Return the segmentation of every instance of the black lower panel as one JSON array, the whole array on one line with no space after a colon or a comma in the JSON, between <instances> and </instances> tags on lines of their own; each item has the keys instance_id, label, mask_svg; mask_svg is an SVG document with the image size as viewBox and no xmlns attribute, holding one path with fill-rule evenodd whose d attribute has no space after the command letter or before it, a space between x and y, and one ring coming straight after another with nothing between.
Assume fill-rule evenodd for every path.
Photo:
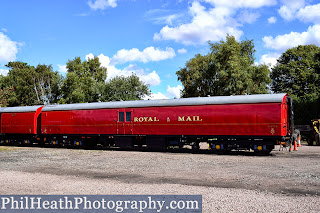
<instances>
[{"instance_id":1,"label":"black lower panel","mask_svg":"<svg viewBox=\"0 0 320 213\"><path fill-rule=\"evenodd\" d=\"M114 142L116 147L124 148L128 148L132 147L133 143L133 137L127 136L129 137L124 136L122 137L115 137L115 138Z\"/></svg>"},{"instance_id":2,"label":"black lower panel","mask_svg":"<svg viewBox=\"0 0 320 213\"><path fill-rule=\"evenodd\" d=\"M146 136L146 144L148 148L159 149L166 149L166 137L152 136Z\"/></svg>"}]
</instances>

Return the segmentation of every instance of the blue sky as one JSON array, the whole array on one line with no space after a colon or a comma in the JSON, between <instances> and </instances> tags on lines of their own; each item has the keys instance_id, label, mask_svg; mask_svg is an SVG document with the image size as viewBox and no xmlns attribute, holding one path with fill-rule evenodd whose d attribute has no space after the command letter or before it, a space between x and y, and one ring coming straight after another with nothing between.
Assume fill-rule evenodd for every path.
<instances>
[{"instance_id":1,"label":"blue sky","mask_svg":"<svg viewBox=\"0 0 320 213\"><path fill-rule=\"evenodd\" d=\"M225 38L227 34L234 35L238 40L253 39L255 44L256 52L256 64L264 63L271 66L275 64L278 57L287 49L298 45L313 44L320 46L320 0L166 0L1 0L0 5L0 73L5 76L8 70L4 65L11 61L22 61L35 66L39 64L52 64L53 68L62 74L66 72L65 65L67 61L79 56L84 60L97 56L103 66L108 68L108 79L118 75L128 76L133 73L137 74L143 81L149 84L152 92L152 98L168 98L179 97L179 92L182 87L175 73L191 58L196 54L207 54L209 50L207 41L217 42Z\"/></svg>"}]
</instances>

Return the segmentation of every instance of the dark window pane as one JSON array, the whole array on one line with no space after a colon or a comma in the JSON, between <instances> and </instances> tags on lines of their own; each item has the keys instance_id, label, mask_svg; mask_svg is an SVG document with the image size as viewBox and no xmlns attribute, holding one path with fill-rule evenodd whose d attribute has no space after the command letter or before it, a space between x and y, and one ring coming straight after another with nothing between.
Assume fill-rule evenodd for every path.
<instances>
[{"instance_id":1,"label":"dark window pane","mask_svg":"<svg viewBox=\"0 0 320 213\"><path fill-rule=\"evenodd\" d=\"M130 122L131 120L131 112L126 112L126 122Z\"/></svg>"},{"instance_id":2,"label":"dark window pane","mask_svg":"<svg viewBox=\"0 0 320 213\"><path fill-rule=\"evenodd\" d=\"M119 112L119 122L123 122L124 120L124 112Z\"/></svg>"}]
</instances>

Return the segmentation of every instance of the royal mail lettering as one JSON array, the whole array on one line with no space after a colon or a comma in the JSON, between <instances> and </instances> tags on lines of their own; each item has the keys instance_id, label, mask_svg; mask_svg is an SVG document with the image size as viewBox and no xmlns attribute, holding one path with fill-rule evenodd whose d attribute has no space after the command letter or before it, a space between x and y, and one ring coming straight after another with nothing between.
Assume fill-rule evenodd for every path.
<instances>
[{"instance_id":1,"label":"royal mail lettering","mask_svg":"<svg viewBox=\"0 0 320 213\"><path fill-rule=\"evenodd\" d=\"M200 116L178 116L178 121L182 122L187 121L185 122L192 121L202 121L202 119L200 119Z\"/></svg>"},{"instance_id":2,"label":"royal mail lettering","mask_svg":"<svg viewBox=\"0 0 320 213\"><path fill-rule=\"evenodd\" d=\"M134 117L134 122L157 122L160 120L156 117Z\"/></svg>"}]
</instances>

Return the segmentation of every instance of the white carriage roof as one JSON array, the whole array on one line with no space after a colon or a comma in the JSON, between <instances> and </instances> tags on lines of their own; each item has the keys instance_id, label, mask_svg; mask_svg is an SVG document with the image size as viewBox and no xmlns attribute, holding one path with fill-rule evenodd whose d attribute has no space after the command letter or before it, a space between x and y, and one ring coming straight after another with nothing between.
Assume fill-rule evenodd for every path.
<instances>
[{"instance_id":1,"label":"white carriage roof","mask_svg":"<svg viewBox=\"0 0 320 213\"><path fill-rule=\"evenodd\" d=\"M77 110L93 109L122 108L132 108L153 107L176 106L208 105L233 104L258 103L282 103L286 94L282 93L280 94L272 94L250 95L224 96L204 97L188 98L174 99L152 100L123 101L111 102L87 103L67 104L47 105L43 107L42 111L54 111ZM6 113L29 112L37 112L35 111L42 106L21 106L19 107L6 107L0 108L0 113Z\"/></svg>"},{"instance_id":2,"label":"white carriage roof","mask_svg":"<svg viewBox=\"0 0 320 213\"><path fill-rule=\"evenodd\" d=\"M286 94L282 93L283 94L273 94L251 95L225 96L205 97L187 98L175 99L153 100L124 101L111 102L91 103L66 104L58 105L48 105L43 108L42 111L55 111L74 110L95 109L118 108L132 108L153 107L176 106L181 106L204 105L226 104L249 103L282 103Z\"/></svg>"},{"instance_id":3,"label":"white carriage roof","mask_svg":"<svg viewBox=\"0 0 320 213\"><path fill-rule=\"evenodd\" d=\"M38 108L43 107L40 105L41 106L37 105L39 106L25 106L9 107L0 107L0 113L10 113L27 112L36 112Z\"/></svg>"}]
</instances>

